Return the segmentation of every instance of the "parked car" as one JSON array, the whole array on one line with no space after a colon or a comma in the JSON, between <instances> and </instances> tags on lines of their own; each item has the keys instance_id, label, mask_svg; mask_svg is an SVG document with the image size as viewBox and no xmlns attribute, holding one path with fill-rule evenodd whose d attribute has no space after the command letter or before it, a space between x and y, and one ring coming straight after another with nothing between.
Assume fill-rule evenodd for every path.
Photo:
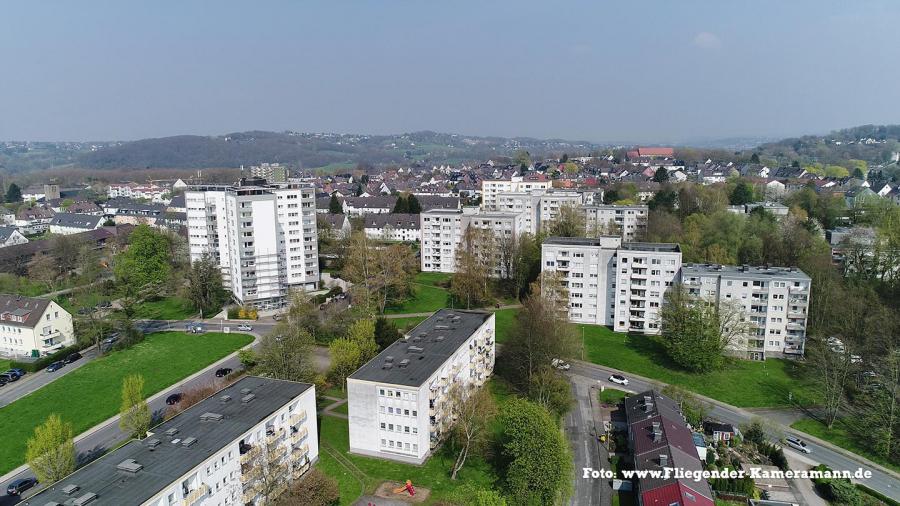
<instances>
[{"instance_id":1,"label":"parked car","mask_svg":"<svg viewBox=\"0 0 900 506\"><path fill-rule=\"evenodd\" d=\"M273 315L273 320L275 321L279 321L281 320L281 316L280 314L277 314Z\"/></svg>"},{"instance_id":2,"label":"parked car","mask_svg":"<svg viewBox=\"0 0 900 506\"><path fill-rule=\"evenodd\" d=\"M0 374L0 378L1 378L7 382L12 382L16 381L20 378L17 374L7 371L7 372Z\"/></svg>"},{"instance_id":3,"label":"parked car","mask_svg":"<svg viewBox=\"0 0 900 506\"><path fill-rule=\"evenodd\" d=\"M26 371L20 368L13 368L6 372L12 372L16 373L19 377L26 375Z\"/></svg>"},{"instance_id":4,"label":"parked car","mask_svg":"<svg viewBox=\"0 0 900 506\"><path fill-rule=\"evenodd\" d=\"M66 364L70 364L76 361L81 358L82 358L82 355L78 352L74 352L70 354L63 360Z\"/></svg>"},{"instance_id":5,"label":"parked car","mask_svg":"<svg viewBox=\"0 0 900 506\"><path fill-rule=\"evenodd\" d=\"M798 451L805 453L811 453L811 451L804 441L794 436L789 436L785 438L785 444L790 447Z\"/></svg>"},{"instance_id":6,"label":"parked car","mask_svg":"<svg viewBox=\"0 0 900 506\"><path fill-rule=\"evenodd\" d=\"M561 359L556 358L558 359L553 359L551 363L552 367L553 367L559 370L563 370L566 371L570 369L570 364Z\"/></svg>"},{"instance_id":7,"label":"parked car","mask_svg":"<svg viewBox=\"0 0 900 506\"><path fill-rule=\"evenodd\" d=\"M8 383L7 382L5 379L0 378L0 387L4 386Z\"/></svg>"},{"instance_id":8,"label":"parked car","mask_svg":"<svg viewBox=\"0 0 900 506\"><path fill-rule=\"evenodd\" d=\"M38 483L37 478L23 478L12 481L8 486L7 489L7 495L18 495L32 487Z\"/></svg>"},{"instance_id":9,"label":"parked car","mask_svg":"<svg viewBox=\"0 0 900 506\"><path fill-rule=\"evenodd\" d=\"M166 398L166 404L168 405L172 405L176 404L180 401L182 397L182 393L174 393L176 394L172 394Z\"/></svg>"},{"instance_id":10,"label":"parked car","mask_svg":"<svg viewBox=\"0 0 900 506\"><path fill-rule=\"evenodd\" d=\"M63 361L55 361L47 366L46 369L47 372L54 372L60 369L66 365Z\"/></svg>"},{"instance_id":11,"label":"parked car","mask_svg":"<svg viewBox=\"0 0 900 506\"><path fill-rule=\"evenodd\" d=\"M232 369L230 368L220 368L216 370L215 375L217 377L224 377L232 373Z\"/></svg>"},{"instance_id":12,"label":"parked car","mask_svg":"<svg viewBox=\"0 0 900 506\"><path fill-rule=\"evenodd\" d=\"M616 374L612 374L608 379L610 382L621 385L628 385L629 382L628 379L621 375Z\"/></svg>"},{"instance_id":13,"label":"parked car","mask_svg":"<svg viewBox=\"0 0 900 506\"><path fill-rule=\"evenodd\" d=\"M248 324L239 324L237 328L238 328L239 331L252 331L252 326Z\"/></svg>"},{"instance_id":14,"label":"parked car","mask_svg":"<svg viewBox=\"0 0 900 506\"><path fill-rule=\"evenodd\" d=\"M188 325L186 330L190 333L198 334L199 333L203 333L205 332L205 328L200 324L195 324L191 325Z\"/></svg>"}]
</instances>

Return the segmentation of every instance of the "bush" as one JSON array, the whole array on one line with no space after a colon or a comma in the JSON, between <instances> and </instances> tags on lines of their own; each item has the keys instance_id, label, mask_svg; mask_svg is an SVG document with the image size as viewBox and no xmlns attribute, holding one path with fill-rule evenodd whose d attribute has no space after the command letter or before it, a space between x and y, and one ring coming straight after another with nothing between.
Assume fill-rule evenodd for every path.
<instances>
[{"instance_id":1,"label":"bush","mask_svg":"<svg viewBox=\"0 0 900 506\"><path fill-rule=\"evenodd\" d=\"M340 497L338 481L317 469L312 469L305 476L294 482L291 486L278 500L276 504L282 506L301 504L308 506L330 506L338 504Z\"/></svg>"},{"instance_id":2,"label":"bush","mask_svg":"<svg viewBox=\"0 0 900 506\"><path fill-rule=\"evenodd\" d=\"M33 362L28 362L12 361L10 364L10 368L17 368L22 369L28 372L35 372L44 368L53 362L63 359L73 352L79 351L84 348L80 344L76 344L62 349L50 355L40 358Z\"/></svg>"},{"instance_id":3,"label":"bush","mask_svg":"<svg viewBox=\"0 0 900 506\"><path fill-rule=\"evenodd\" d=\"M258 311L253 308L247 308L242 306L240 307L229 307L227 311L227 315L228 319L243 319L254 320L258 319Z\"/></svg>"},{"instance_id":4,"label":"bush","mask_svg":"<svg viewBox=\"0 0 900 506\"><path fill-rule=\"evenodd\" d=\"M862 493L848 479L830 478L815 478L813 481L817 489L825 499L831 502L843 505L855 506L859 506L863 504L863 500ZM826 465L821 464L812 469L825 472L831 470Z\"/></svg>"}]
</instances>

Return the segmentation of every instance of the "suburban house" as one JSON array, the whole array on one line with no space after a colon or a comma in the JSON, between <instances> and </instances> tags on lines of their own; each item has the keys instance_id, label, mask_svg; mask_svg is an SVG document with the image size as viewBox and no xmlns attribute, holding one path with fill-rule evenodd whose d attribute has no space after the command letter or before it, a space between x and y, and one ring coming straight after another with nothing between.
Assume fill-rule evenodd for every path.
<instances>
[{"instance_id":1,"label":"suburban house","mask_svg":"<svg viewBox=\"0 0 900 506\"><path fill-rule=\"evenodd\" d=\"M343 200L343 213L351 216L362 216L368 214L386 214L391 212L397 203L398 196L386 196L354 197L348 197Z\"/></svg>"},{"instance_id":2,"label":"suburban house","mask_svg":"<svg viewBox=\"0 0 900 506\"><path fill-rule=\"evenodd\" d=\"M417 242L420 238L420 216L417 214L391 213L393 214L369 214L365 215L364 231L368 238L377 240L411 242Z\"/></svg>"},{"instance_id":3,"label":"suburban house","mask_svg":"<svg viewBox=\"0 0 900 506\"><path fill-rule=\"evenodd\" d=\"M96 229L102 227L105 220L104 216L96 215L86 215L70 213L58 213L52 219L49 224L49 229L51 233L63 235L69 235Z\"/></svg>"},{"instance_id":4,"label":"suburban house","mask_svg":"<svg viewBox=\"0 0 900 506\"><path fill-rule=\"evenodd\" d=\"M333 238L341 239L349 237L352 231L349 218L343 214L334 214L327 213L323 214L317 214L317 223L320 235L325 236L326 232L331 234Z\"/></svg>"},{"instance_id":5,"label":"suburban house","mask_svg":"<svg viewBox=\"0 0 900 506\"><path fill-rule=\"evenodd\" d=\"M30 208L20 208L16 214L15 225L23 234L30 235L42 233L49 229L50 223L55 214L53 210L48 207L40 206L35 206Z\"/></svg>"},{"instance_id":6,"label":"suburban house","mask_svg":"<svg viewBox=\"0 0 900 506\"><path fill-rule=\"evenodd\" d=\"M661 471L666 468L679 468L684 471L699 472L703 470L692 434L676 402L654 390L650 390L625 398L625 407L628 429L628 438L634 469L638 471ZM649 475L635 480L633 484L637 503L646 506L657 505L674 506L714 506L714 500L710 487L705 480L696 481L692 479Z\"/></svg>"},{"instance_id":7,"label":"suburban house","mask_svg":"<svg viewBox=\"0 0 900 506\"><path fill-rule=\"evenodd\" d=\"M6 226L0 226L0 248L26 243L30 241L14 227Z\"/></svg>"},{"instance_id":8,"label":"suburban house","mask_svg":"<svg viewBox=\"0 0 900 506\"><path fill-rule=\"evenodd\" d=\"M736 436L740 436L740 431L738 427L732 424L712 421L704 421L703 426L704 432L712 437L714 441L718 442L721 441L727 443L734 439Z\"/></svg>"},{"instance_id":9,"label":"suburban house","mask_svg":"<svg viewBox=\"0 0 900 506\"><path fill-rule=\"evenodd\" d=\"M72 315L54 301L47 299L27 297L5 294L0 296L0 354L13 358L43 356L75 343Z\"/></svg>"}]
</instances>

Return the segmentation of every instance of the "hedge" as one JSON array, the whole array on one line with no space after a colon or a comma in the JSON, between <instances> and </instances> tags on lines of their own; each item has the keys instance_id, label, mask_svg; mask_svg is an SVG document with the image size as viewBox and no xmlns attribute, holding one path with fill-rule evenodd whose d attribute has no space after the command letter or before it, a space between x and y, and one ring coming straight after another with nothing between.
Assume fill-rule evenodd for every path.
<instances>
[{"instance_id":1,"label":"hedge","mask_svg":"<svg viewBox=\"0 0 900 506\"><path fill-rule=\"evenodd\" d=\"M80 351L83 347L79 343L62 349L52 354L42 357L35 361L31 362L26 362L12 361L9 368L18 368L32 373L42 369L54 362L63 359L74 352Z\"/></svg>"},{"instance_id":2,"label":"hedge","mask_svg":"<svg viewBox=\"0 0 900 506\"><path fill-rule=\"evenodd\" d=\"M857 489L866 494L875 498L889 506L900 506L900 502L896 501L891 498L884 495L864 485L860 484L856 484Z\"/></svg>"}]
</instances>

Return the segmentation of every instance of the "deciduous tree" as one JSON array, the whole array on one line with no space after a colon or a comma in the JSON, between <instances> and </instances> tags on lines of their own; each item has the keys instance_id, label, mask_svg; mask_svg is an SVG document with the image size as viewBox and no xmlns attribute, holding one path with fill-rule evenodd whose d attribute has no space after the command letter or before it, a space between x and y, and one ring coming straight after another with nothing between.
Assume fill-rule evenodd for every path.
<instances>
[{"instance_id":1,"label":"deciduous tree","mask_svg":"<svg viewBox=\"0 0 900 506\"><path fill-rule=\"evenodd\" d=\"M76 465L76 455L71 424L63 422L60 416L56 414L51 414L44 423L35 427L34 436L27 441L26 460L30 468L40 482L53 483L65 477L74 472Z\"/></svg>"},{"instance_id":2,"label":"deciduous tree","mask_svg":"<svg viewBox=\"0 0 900 506\"><path fill-rule=\"evenodd\" d=\"M486 388L479 388L471 384L454 383L449 395L450 412L455 421L452 427L450 436L453 443L458 452L451 473L451 479L455 480L459 471L463 468L470 453L481 452L488 441L490 433L490 425L496 413L496 407L491 392Z\"/></svg>"},{"instance_id":3,"label":"deciduous tree","mask_svg":"<svg viewBox=\"0 0 900 506\"><path fill-rule=\"evenodd\" d=\"M119 426L125 432L131 434L131 437L140 439L146 435L151 423L151 414L147 403L144 396L144 379L142 375L137 374L126 376L123 381L122 394L122 402L120 410L120 419Z\"/></svg>"}]
</instances>

